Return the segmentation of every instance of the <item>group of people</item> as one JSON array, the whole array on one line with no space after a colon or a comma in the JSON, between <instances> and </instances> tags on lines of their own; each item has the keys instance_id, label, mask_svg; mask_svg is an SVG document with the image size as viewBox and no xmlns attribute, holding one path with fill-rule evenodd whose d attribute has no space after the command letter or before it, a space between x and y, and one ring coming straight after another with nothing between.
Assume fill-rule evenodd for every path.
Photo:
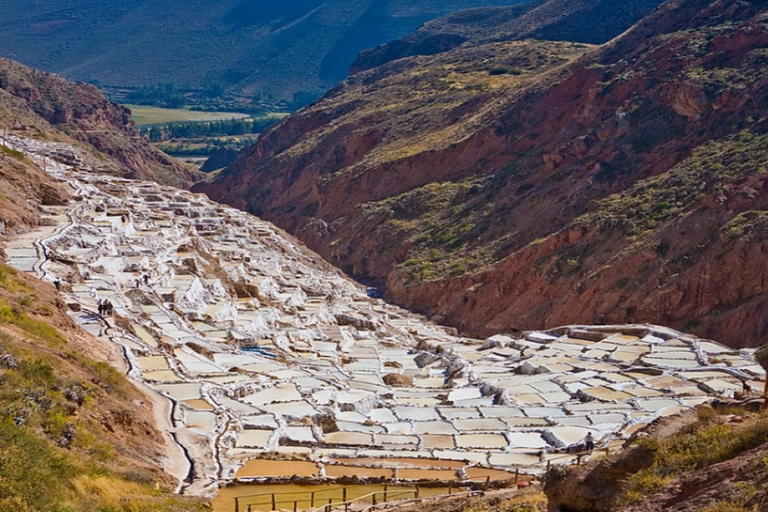
<instances>
[{"instance_id":1,"label":"group of people","mask_svg":"<svg viewBox=\"0 0 768 512\"><path fill-rule=\"evenodd\" d=\"M97 302L98 310L99 315L104 315L111 316L113 311L113 305L109 299L104 300L100 298Z\"/></svg>"}]
</instances>

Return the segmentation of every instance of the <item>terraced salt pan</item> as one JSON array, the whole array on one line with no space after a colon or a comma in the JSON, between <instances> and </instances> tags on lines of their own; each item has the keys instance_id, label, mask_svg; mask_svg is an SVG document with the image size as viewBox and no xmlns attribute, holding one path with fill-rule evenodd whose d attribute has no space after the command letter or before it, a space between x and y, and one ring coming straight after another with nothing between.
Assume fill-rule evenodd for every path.
<instances>
[{"instance_id":1,"label":"terraced salt pan","mask_svg":"<svg viewBox=\"0 0 768 512\"><path fill-rule=\"evenodd\" d=\"M498 434L460 434L456 436L456 443L458 447L474 449L494 449L507 447L509 443L504 435ZM518 435L514 434L512 436L514 442L519 446L523 446L530 447L528 434L522 434ZM541 448L547 445L542 441Z\"/></svg>"},{"instance_id":2,"label":"terraced salt pan","mask_svg":"<svg viewBox=\"0 0 768 512\"><path fill-rule=\"evenodd\" d=\"M227 429L217 456L226 476L237 469L245 455L321 457L331 453L392 457L401 452L440 461L455 460L502 467L521 465L540 471L540 450L554 451L593 428L599 439L629 435L638 423L694 406L714 396L731 394L741 388L741 378L759 389L765 376L748 351L737 352L657 326L623 326L592 328L581 326L525 334L525 339L498 335L487 341L462 339L403 311L367 297L364 289L322 266L263 222L182 191L49 166L83 198L74 209L53 210L69 230L39 242L79 262L77 268L43 261L44 270L72 286L70 300L94 310L96 297L109 297L120 315L130 320L136 334L117 332L110 318L108 333L144 371L143 379L183 405L178 420L193 430ZM415 386L393 389L385 386L381 378L389 372L413 376ZM229 296L231 283L245 283L258 289L259 299ZM108 202L112 212L130 211L130 222L124 225L116 213L107 217L94 210ZM318 437L322 429L310 423L332 419L340 430ZM81 315L75 317L97 335L102 327ZM35 259L38 253L30 244L17 257ZM19 147L33 155L40 143L20 142ZM277 476L284 473L269 464L260 476ZM194 270L207 267L218 260L216 276ZM151 273L148 285L134 283L145 272ZM31 266L29 262L12 258L11 264ZM416 348L420 342L442 349ZM430 364L416 364L421 353ZM255 347L253 353L241 351L241 346ZM637 359L650 368L633 367Z\"/></svg>"}]
</instances>

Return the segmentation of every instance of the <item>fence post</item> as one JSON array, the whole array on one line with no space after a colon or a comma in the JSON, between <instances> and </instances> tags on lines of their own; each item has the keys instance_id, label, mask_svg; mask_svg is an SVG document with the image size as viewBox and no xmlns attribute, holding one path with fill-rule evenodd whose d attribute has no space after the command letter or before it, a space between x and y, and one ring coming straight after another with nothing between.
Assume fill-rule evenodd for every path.
<instances>
[{"instance_id":1,"label":"fence post","mask_svg":"<svg viewBox=\"0 0 768 512\"><path fill-rule=\"evenodd\" d=\"M275 493L272 493L271 497L272 503L272 511L277 510L276 503L276 498Z\"/></svg>"},{"instance_id":2,"label":"fence post","mask_svg":"<svg viewBox=\"0 0 768 512\"><path fill-rule=\"evenodd\" d=\"M342 491L342 499L345 505L345 512L348 512L349 508L349 505L347 497L347 489L345 486Z\"/></svg>"},{"instance_id":3,"label":"fence post","mask_svg":"<svg viewBox=\"0 0 768 512\"><path fill-rule=\"evenodd\" d=\"M418 487L418 483L415 488L415 498L419 499L420 490L419 485Z\"/></svg>"},{"instance_id":4,"label":"fence post","mask_svg":"<svg viewBox=\"0 0 768 512\"><path fill-rule=\"evenodd\" d=\"M515 471L515 479L514 483L517 484L519 480L519 469L518 467Z\"/></svg>"},{"instance_id":5,"label":"fence post","mask_svg":"<svg viewBox=\"0 0 768 512\"><path fill-rule=\"evenodd\" d=\"M298 508L297 505L297 501L294 501L293 512L297 512Z\"/></svg>"},{"instance_id":6,"label":"fence post","mask_svg":"<svg viewBox=\"0 0 768 512\"><path fill-rule=\"evenodd\" d=\"M239 497L235 497L235 512L239 512Z\"/></svg>"},{"instance_id":7,"label":"fence post","mask_svg":"<svg viewBox=\"0 0 768 512\"><path fill-rule=\"evenodd\" d=\"M375 506L377 505L376 495L375 492L372 495L372 505Z\"/></svg>"},{"instance_id":8,"label":"fence post","mask_svg":"<svg viewBox=\"0 0 768 512\"><path fill-rule=\"evenodd\" d=\"M388 499L388 485L384 483L384 487L383 500L385 503Z\"/></svg>"},{"instance_id":9,"label":"fence post","mask_svg":"<svg viewBox=\"0 0 768 512\"><path fill-rule=\"evenodd\" d=\"M452 481L449 481L448 493L449 495L452 494Z\"/></svg>"},{"instance_id":10,"label":"fence post","mask_svg":"<svg viewBox=\"0 0 768 512\"><path fill-rule=\"evenodd\" d=\"M315 491L311 492L310 508L314 508L315 500Z\"/></svg>"},{"instance_id":11,"label":"fence post","mask_svg":"<svg viewBox=\"0 0 768 512\"><path fill-rule=\"evenodd\" d=\"M332 498L329 498L328 504L326 510L327 512L331 512L332 508L332 502L333 502Z\"/></svg>"}]
</instances>

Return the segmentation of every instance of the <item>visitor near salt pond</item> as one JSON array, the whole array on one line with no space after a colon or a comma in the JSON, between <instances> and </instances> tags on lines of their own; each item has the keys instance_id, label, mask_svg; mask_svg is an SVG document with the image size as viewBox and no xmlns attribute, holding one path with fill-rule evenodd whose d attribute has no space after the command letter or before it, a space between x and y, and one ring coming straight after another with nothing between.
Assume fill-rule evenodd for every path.
<instances>
[{"instance_id":1,"label":"visitor near salt pond","mask_svg":"<svg viewBox=\"0 0 768 512\"><path fill-rule=\"evenodd\" d=\"M616 445L658 417L670 415L742 390L745 382L753 389L763 389L765 373L750 350L737 350L658 326L572 326L515 337L500 335L482 341L460 337L417 316L368 296L367 291L265 222L197 195L147 182L125 180L90 171L89 155L81 155L81 165L74 167L47 159L44 167L69 187L75 199L67 206L44 206L48 226L39 235L38 248L10 244L6 252L11 266L62 282L61 293L76 320L88 331L123 346L133 376L170 400L175 437L195 463L194 480L183 485L187 493L211 493L224 481L291 476L300 457L304 476L335 478L365 475L405 480L427 476L438 480L508 478L517 470L538 474L550 463L566 463L575 457L567 448L592 440L596 449ZM64 145L11 137L8 143L38 162L53 149L78 151ZM114 316L98 314L106 302L112 305Z\"/></svg>"}]
</instances>

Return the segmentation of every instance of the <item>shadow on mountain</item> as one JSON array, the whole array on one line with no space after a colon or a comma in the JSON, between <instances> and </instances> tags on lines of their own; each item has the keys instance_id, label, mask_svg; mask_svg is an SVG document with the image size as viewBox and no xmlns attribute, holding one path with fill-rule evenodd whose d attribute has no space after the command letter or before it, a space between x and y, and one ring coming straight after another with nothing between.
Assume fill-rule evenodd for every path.
<instances>
[{"instance_id":1,"label":"shadow on mountain","mask_svg":"<svg viewBox=\"0 0 768 512\"><path fill-rule=\"evenodd\" d=\"M273 31L284 27L305 16L322 4L322 0L294 0L290 2L274 2L266 0L244 0L226 15L225 21L237 28L265 26L270 26Z\"/></svg>"}]
</instances>

